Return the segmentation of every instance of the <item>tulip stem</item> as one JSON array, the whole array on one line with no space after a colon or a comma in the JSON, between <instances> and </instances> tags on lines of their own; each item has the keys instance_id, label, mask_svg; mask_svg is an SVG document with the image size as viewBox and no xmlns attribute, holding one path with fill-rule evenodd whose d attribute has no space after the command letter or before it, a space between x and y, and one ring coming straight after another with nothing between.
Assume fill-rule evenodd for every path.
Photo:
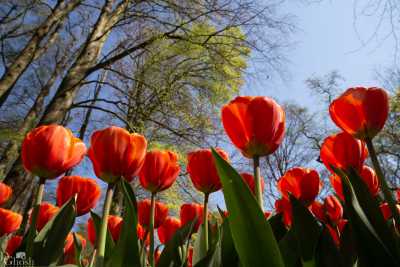
<instances>
[{"instance_id":1,"label":"tulip stem","mask_svg":"<svg viewBox=\"0 0 400 267\"><path fill-rule=\"evenodd\" d=\"M106 195L103 208L103 212L100 230L99 237L97 245L98 254L97 255L96 266L99 267L103 267L104 265L105 248L107 231L108 218L113 197L114 190L115 184L113 183L109 183L107 188Z\"/></svg>"},{"instance_id":2,"label":"tulip stem","mask_svg":"<svg viewBox=\"0 0 400 267\"><path fill-rule=\"evenodd\" d=\"M151 201L150 220L149 224L150 238L150 249L149 262L151 267L154 267L154 230L155 212L155 193L152 193L151 196Z\"/></svg>"},{"instance_id":3,"label":"tulip stem","mask_svg":"<svg viewBox=\"0 0 400 267\"><path fill-rule=\"evenodd\" d=\"M379 179L380 184L384 197L388 204L390 208L393 215L395 221L397 225L400 225L400 216L397 208L396 207L396 203L390 190L384 175L377 157L376 152L371 139L367 137L366 140L367 147L375 170L377 175Z\"/></svg>"},{"instance_id":4,"label":"tulip stem","mask_svg":"<svg viewBox=\"0 0 400 267\"><path fill-rule=\"evenodd\" d=\"M204 196L204 205L203 209L204 209L203 219L203 223L204 229L203 227L204 233L204 247L206 252L207 252L209 247L208 229L208 205L209 193L205 193Z\"/></svg>"},{"instance_id":5,"label":"tulip stem","mask_svg":"<svg viewBox=\"0 0 400 267\"><path fill-rule=\"evenodd\" d=\"M262 210L263 210L263 194L261 186L260 164L259 156L254 156L253 158L254 172L255 186L256 194L256 198L259 205Z\"/></svg>"},{"instance_id":6,"label":"tulip stem","mask_svg":"<svg viewBox=\"0 0 400 267\"><path fill-rule=\"evenodd\" d=\"M39 183L39 187L38 187L36 196L33 208L31 224L30 227L27 240L27 248L26 253L27 251L27 256L31 257L33 252L33 241L36 235L36 227L37 219L39 214L40 206L41 205L44 193L45 183L45 178L40 178Z\"/></svg>"}]
</instances>

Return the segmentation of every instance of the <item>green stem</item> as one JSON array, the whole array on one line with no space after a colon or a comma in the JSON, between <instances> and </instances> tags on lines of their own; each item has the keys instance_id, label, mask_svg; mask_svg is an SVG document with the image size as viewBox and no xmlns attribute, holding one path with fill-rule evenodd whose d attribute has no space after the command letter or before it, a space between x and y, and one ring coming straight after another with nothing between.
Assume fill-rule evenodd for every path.
<instances>
[{"instance_id":1,"label":"green stem","mask_svg":"<svg viewBox=\"0 0 400 267\"><path fill-rule=\"evenodd\" d=\"M149 262L151 267L154 267L154 229L155 211L155 193L152 193L151 197L151 201L150 220L149 224L150 240L150 249Z\"/></svg>"},{"instance_id":2,"label":"green stem","mask_svg":"<svg viewBox=\"0 0 400 267\"><path fill-rule=\"evenodd\" d=\"M204 197L203 218L204 242L205 251L208 251L209 246L208 229L208 205L209 193L205 193Z\"/></svg>"},{"instance_id":3,"label":"green stem","mask_svg":"<svg viewBox=\"0 0 400 267\"><path fill-rule=\"evenodd\" d=\"M27 248L26 252L28 257L31 257L33 252L33 241L36 235L36 226L37 220L39 213L40 205L41 205L44 193L45 183L46 180L44 178L40 178L39 182L39 186L37 192L36 197L33 208L31 224L28 234L27 241Z\"/></svg>"},{"instance_id":4,"label":"green stem","mask_svg":"<svg viewBox=\"0 0 400 267\"><path fill-rule=\"evenodd\" d=\"M97 245L97 251L98 249L96 264L97 267L103 267L104 265L105 250L107 231L108 218L112 201L115 184L113 183L109 183L107 189L106 195L103 208L103 212L100 230L99 237Z\"/></svg>"},{"instance_id":5,"label":"green stem","mask_svg":"<svg viewBox=\"0 0 400 267\"><path fill-rule=\"evenodd\" d=\"M366 142L368 149L374 168L379 179L380 184L384 197L388 204L390 208L393 215L395 221L397 225L400 225L400 216L398 210L396 206L396 203L390 190L380 165L371 139L367 137Z\"/></svg>"},{"instance_id":6,"label":"green stem","mask_svg":"<svg viewBox=\"0 0 400 267\"><path fill-rule=\"evenodd\" d=\"M263 210L263 194L261 186L260 164L259 157L259 156L255 156L253 157L254 175L255 182L256 198L258 203L261 209Z\"/></svg>"}]
</instances>

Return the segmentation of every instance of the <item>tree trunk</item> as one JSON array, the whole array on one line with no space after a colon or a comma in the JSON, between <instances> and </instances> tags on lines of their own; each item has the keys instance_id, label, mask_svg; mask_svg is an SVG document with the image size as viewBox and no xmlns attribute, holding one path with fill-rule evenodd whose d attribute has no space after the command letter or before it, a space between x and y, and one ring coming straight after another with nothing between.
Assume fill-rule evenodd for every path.
<instances>
[{"instance_id":1,"label":"tree trunk","mask_svg":"<svg viewBox=\"0 0 400 267\"><path fill-rule=\"evenodd\" d=\"M0 79L0 107L3 105L10 93L14 85L33 60L43 54L48 46L48 44L54 41L57 31L58 26L61 25L66 16L75 8L80 4L81 0L71 0L68 4L64 1L60 1L49 16L39 27L24 48L17 57L5 71L3 75ZM48 34L54 28L56 29L45 46L41 48L40 44Z\"/></svg>"}]
</instances>

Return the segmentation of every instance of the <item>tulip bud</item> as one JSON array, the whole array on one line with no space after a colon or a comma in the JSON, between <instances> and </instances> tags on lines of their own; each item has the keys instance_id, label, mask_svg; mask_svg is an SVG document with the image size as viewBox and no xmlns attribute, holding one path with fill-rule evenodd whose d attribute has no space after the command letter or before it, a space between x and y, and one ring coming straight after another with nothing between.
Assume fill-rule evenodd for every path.
<instances>
[{"instance_id":1,"label":"tulip bud","mask_svg":"<svg viewBox=\"0 0 400 267\"><path fill-rule=\"evenodd\" d=\"M21 224L22 220L22 216L19 214L6 209L0 208L0 238L7 234L9 234L18 230Z\"/></svg>"},{"instance_id":2,"label":"tulip bud","mask_svg":"<svg viewBox=\"0 0 400 267\"><path fill-rule=\"evenodd\" d=\"M193 232L197 232L202 222L203 218L203 206L199 204L195 203L186 203L188 204L183 204L180 209L180 218L182 226L184 226L190 222L195 221L195 224L193 228Z\"/></svg>"},{"instance_id":3,"label":"tulip bud","mask_svg":"<svg viewBox=\"0 0 400 267\"><path fill-rule=\"evenodd\" d=\"M138 220L141 225L145 228L147 229L149 227L150 221L151 202L149 198L145 200L137 202L138 214ZM156 201L155 204L154 230L155 229L161 226L164 222L168 214L168 207L164 204L160 202Z\"/></svg>"}]
</instances>

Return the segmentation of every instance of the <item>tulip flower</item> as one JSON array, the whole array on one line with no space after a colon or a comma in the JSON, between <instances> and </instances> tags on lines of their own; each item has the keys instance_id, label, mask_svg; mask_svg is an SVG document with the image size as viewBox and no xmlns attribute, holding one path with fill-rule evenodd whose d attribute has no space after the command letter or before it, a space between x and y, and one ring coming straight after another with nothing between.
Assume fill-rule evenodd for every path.
<instances>
[{"instance_id":1,"label":"tulip flower","mask_svg":"<svg viewBox=\"0 0 400 267\"><path fill-rule=\"evenodd\" d=\"M269 218L272 214L273 213L269 211L265 211L264 214L264 216L266 219L270 219Z\"/></svg>"},{"instance_id":2,"label":"tulip flower","mask_svg":"<svg viewBox=\"0 0 400 267\"><path fill-rule=\"evenodd\" d=\"M5 184L1 182L0 183L0 206L4 204L8 201L12 194L12 188Z\"/></svg>"},{"instance_id":3,"label":"tulip flower","mask_svg":"<svg viewBox=\"0 0 400 267\"><path fill-rule=\"evenodd\" d=\"M138 213L138 220L141 225L145 228L149 229L150 220L151 202L148 198L144 200L140 201L137 203ZM164 204L160 202L156 201L155 204L154 229L155 229L161 226L164 222L168 214L168 207Z\"/></svg>"},{"instance_id":4,"label":"tulip flower","mask_svg":"<svg viewBox=\"0 0 400 267\"><path fill-rule=\"evenodd\" d=\"M119 238L123 223L123 219L121 217L113 215L109 215L108 217L107 224L107 228L111 234L111 236L114 242L117 242ZM90 242L93 246L95 246L97 241L97 237L94 223L92 218L89 218L87 222L87 235Z\"/></svg>"},{"instance_id":5,"label":"tulip flower","mask_svg":"<svg viewBox=\"0 0 400 267\"><path fill-rule=\"evenodd\" d=\"M7 234L14 232L19 229L20 226L22 221L22 216L19 214L6 209L0 208L0 238Z\"/></svg>"},{"instance_id":6,"label":"tulip flower","mask_svg":"<svg viewBox=\"0 0 400 267\"><path fill-rule=\"evenodd\" d=\"M373 87L371 88L357 87L355 88L350 88L340 96L332 102L329 108L330 115L335 124L344 131L358 138L363 139L367 138L372 139L376 134L380 132L384 125L388 116L389 106L388 95L384 89Z\"/></svg>"},{"instance_id":7,"label":"tulip flower","mask_svg":"<svg viewBox=\"0 0 400 267\"><path fill-rule=\"evenodd\" d=\"M380 189L379 180L373 169L365 165L362 167L361 176L361 177L364 182L367 186L372 196L374 196L374 197L378 195Z\"/></svg>"},{"instance_id":8,"label":"tulip flower","mask_svg":"<svg viewBox=\"0 0 400 267\"><path fill-rule=\"evenodd\" d=\"M143 165L139 173L139 178L141 186L150 192L155 193L168 189L175 181L180 171L180 167L178 163L178 158L177 154L171 151L166 151L154 150L147 153Z\"/></svg>"},{"instance_id":9,"label":"tulip flower","mask_svg":"<svg viewBox=\"0 0 400 267\"><path fill-rule=\"evenodd\" d=\"M66 240L64 247L64 258L63 260L64 264L77 264L76 260L75 251L74 238L73 234L80 242L83 250L86 246L86 239L82 236L80 234L74 233L75 234L69 233Z\"/></svg>"},{"instance_id":10,"label":"tulip flower","mask_svg":"<svg viewBox=\"0 0 400 267\"><path fill-rule=\"evenodd\" d=\"M325 224L325 225L335 244L338 248L340 245L340 241L341 235L347 223L347 220L343 219L341 219L337 226L332 226L328 224Z\"/></svg>"},{"instance_id":11,"label":"tulip flower","mask_svg":"<svg viewBox=\"0 0 400 267\"><path fill-rule=\"evenodd\" d=\"M88 152L88 156L92 162L96 176L108 183L114 183L123 176L129 182L133 180L133 177L137 175L144 162L146 154L147 142L143 136L135 133L129 133L126 129L113 126L108 128L94 132L91 137L91 145Z\"/></svg>"},{"instance_id":12,"label":"tulip flower","mask_svg":"<svg viewBox=\"0 0 400 267\"><path fill-rule=\"evenodd\" d=\"M252 158L253 162L256 192L256 199L262 209L263 207L263 193L261 189L261 178L260 174L259 157L271 154L276 150L283 140L285 129L285 114L283 109L271 98L258 96L254 97L247 96L245 97L237 97L222 108L222 122L228 136L232 142L241 152L245 157Z\"/></svg>"},{"instance_id":13,"label":"tulip flower","mask_svg":"<svg viewBox=\"0 0 400 267\"><path fill-rule=\"evenodd\" d=\"M307 204L311 203L315 199L319 192L322 186L318 172L312 169L296 167L287 171L278 181L277 185L278 189L285 198L289 198L289 194L301 201Z\"/></svg>"},{"instance_id":14,"label":"tulip flower","mask_svg":"<svg viewBox=\"0 0 400 267\"><path fill-rule=\"evenodd\" d=\"M343 216L343 208L340 202L335 196L331 195L326 197L323 204L317 201L314 201L310 207L310 209L315 216L316 217L321 221L325 223L328 223L333 226L336 226L342 218Z\"/></svg>"},{"instance_id":15,"label":"tulip flower","mask_svg":"<svg viewBox=\"0 0 400 267\"><path fill-rule=\"evenodd\" d=\"M193 247L190 247L188 253L187 252L188 256L187 259L188 257L187 265L188 263L187 267L193 267L193 254L194 252Z\"/></svg>"},{"instance_id":16,"label":"tulip flower","mask_svg":"<svg viewBox=\"0 0 400 267\"><path fill-rule=\"evenodd\" d=\"M21 245L23 240L23 236L18 235L14 235L8 240L5 252L9 256L15 255L14 254Z\"/></svg>"},{"instance_id":17,"label":"tulip flower","mask_svg":"<svg viewBox=\"0 0 400 267\"><path fill-rule=\"evenodd\" d=\"M255 181L254 176L248 173L242 173L240 174L242 178L246 183L247 184L254 195L256 194ZM262 177L260 178L261 184L261 191L264 191L265 183L264 178Z\"/></svg>"},{"instance_id":18,"label":"tulip flower","mask_svg":"<svg viewBox=\"0 0 400 267\"><path fill-rule=\"evenodd\" d=\"M275 205L276 213L279 214L281 213L283 218L283 221L286 227L291 227L292 223L292 207L290 201L286 198L282 198L275 201Z\"/></svg>"},{"instance_id":19,"label":"tulip flower","mask_svg":"<svg viewBox=\"0 0 400 267\"><path fill-rule=\"evenodd\" d=\"M52 179L59 176L79 163L83 158L86 153L86 146L81 140L73 136L71 131L59 125L47 125L36 128L27 134L22 144L22 161L25 169L37 176L44 179Z\"/></svg>"},{"instance_id":20,"label":"tulip flower","mask_svg":"<svg viewBox=\"0 0 400 267\"><path fill-rule=\"evenodd\" d=\"M100 197L101 193L100 188L95 180L78 176L65 176L59 180L57 191L57 205L60 207L65 203L71 198L77 195L76 203L76 207L77 215L80 216L85 214L95 207Z\"/></svg>"},{"instance_id":21,"label":"tulip flower","mask_svg":"<svg viewBox=\"0 0 400 267\"><path fill-rule=\"evenodd\" d=\"M179 219L171 217L167 217L164 222L158 229L158 235L160 242L160 243L165 244L169 242L174 235L177 230L181 227L181 222Z\"/></svg>"},{"instance_id":22,"label":"tulip flower","mask_svg":"<svg viewBox=\"0 0 400 267\"><path fill-rule=\"evenodd\" d=\"M352 168L358 171L361 171L364 162L368 154L366 147L363 141L358 140L354 138L349 134L344 132L332 135L326 138L321 146L320 157L325 166L333 173L335 172L331 168L331 166L341 169L345 172Z\"/></svg>"},{"instance_id":23,"label":"tulip flower","mask_svg":"<svg viewBox=\"0 0 400 267\"><path fill-rule=\"evenodd\" d=\"M281 106L276 103L273 99L266 97L253 97L247 96L243 97L239 96L226 105L222 109L222 122L225 130L232 143L241 151L243 155L249 158L264 156L271 154L275 151L283 140L285 128L285 113Z\"/></svg>"},{"instance_id":24,"label":"tulip flower","mask_svg":"<svg viewBox=\"0 0 400 267\"><path fill-rule=\"evenodd\" d=\"M385 220L388 220L392 218L393 216L393 215L390 208L388 203L385 202L381 204L380 207L381 212ZM400 206L398 203L396 206L398 211L400 212Z\"/></svg>"},{"instance_id":25,"label":"tulip flower","mask_svg":"<svg viewBox=\"0 0 400 267\"><path fill-rule=\"evenodd\" d=\"M128 181L132 181L133 177L137 175L144 162L147 146L147 141L143 136L135 133L131 134L125 129L113 126L105 129L94 132L91 137L91 145L88 152L88 156L92 162L95 173L97 177L108 183L106 195L104 203L99 238L97 261L100 266L104 266L104 260L107 225L107 219L110 211L113 195L115 183L122 177Z\"/></svg>"},{"instance_id":26,"label":"tulip flower","mask_svg":"<svg viewBox=\"0 0 400 267\"><path fill-rule=\"evenodd\" d=\"M341 177L335 174L334 174L329 177L331 185L333 188L337 196L343 201L345 201L343 193L343 189L342 184Z\"/></svg>"},{"instance_id":27,"label":"tulip flower","mask_svg":"<svg viewBox=\"0 0 400 267\"><path fill-rule=\"evenodd\" d=\"M188 154L188 158L187 171L195 188L201 192L205 194L209 194L217 191L222 188L221 182L217 171L212 153L210 149L201 149ZM226 160L228 160L228 154L220 148L216 148L217 153Z\"/></svg>"},{"instance_id":28,"label":"tulip flower","mask_svg":"<svg viewBox=\"0 0 400 267\"><path fill-rule=\"evenodd\" d=\"M36 229L39 231L41 231L46 224L58 213L59 209L57 206L51 205L53 204L46 202L42 202L39 208L38 216L36 222ZM30 216L30 222L32 225L33 221L33 216Z\"/></svg>"},{"instance_id":29,"label":"tulip flower","mask_svg":"<svg viewBox=\"0 0 400 267\"><path fill-rule=\"evenodd\" d=\"M195 203L185 203L187 204L183 204L180 208L180 218L182 226L184 226L190 222L195 221L194 228L193 226L193 231L195 234L198 230L202 222L203 218L203 206L199 204Z\"/></svg>"}]
</instances>

